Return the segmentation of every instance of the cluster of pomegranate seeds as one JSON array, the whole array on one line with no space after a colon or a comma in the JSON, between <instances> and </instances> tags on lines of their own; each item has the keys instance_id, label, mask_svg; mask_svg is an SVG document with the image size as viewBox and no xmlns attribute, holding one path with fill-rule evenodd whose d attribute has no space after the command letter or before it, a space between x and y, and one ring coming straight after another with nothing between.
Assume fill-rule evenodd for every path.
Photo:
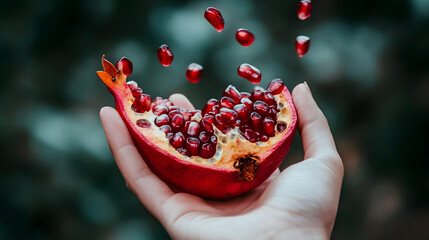
<instances>
[{"instance_id":1,"label":"cluster of pomegranate seeds","mask_svg":"<svg viewBox=\"0 0 429 240\"><path fill-rule=\"evenodd\" d=\"M207 8L204 14L204 18L219 32L221 32L224 28L224 20L219 10L213 7L208 7L210 8Z\"/></svg>"},{"instance_id":2,"label":"cluster of pomegranate seeds","mask_svg":"<svg viewBox=\"0 0 429 240\"><path fill-rule=\"evenodd\" d=\"M297 53L299 57L303 57L308 51L310 46L310 38L306 36L301 35L296 38L295 45Z\"/></svg>"},{"instance_id":3,"label":"cluster of pomegranate seeds","mask_svg":"<svg viewBox=\"0 0 429 240\"><path fill-rule=\"evenodd\" d=\"M200 81L203 69L204 68L200 65L196 63L191 63L188 67L186 72L186 76L189 81L193 83L196 83Z\"/></svg>"},{"instance_id":4,"label":"cluster of pomegranate seeds","mask_svg":"<svg viewBox=\"0 0 429 240\"><path fill-rule=\"evenodd\" d=\"M301 0L299 4L298 2L297 9L298 18L301 20L304 20L311 16L312 4L311 0Z\"/></svg>"},{"instance_id":5,"label":"cluster of pomegranate seeds","mask_svg":"<svg viewBox=\"0 0 429 240\"><path fill-rule=\"evenodd\" d=\"M157 53L158 59L162 66L166 67L170 66L174 58L174 55L168 45L164 44L158 48Z\"/></svg>"},{"instance_id":6,"label":"cluster of pomegranate seeds","mask_svg":"<svg viewBox=\"0 0 429 240\"><path fill-rule=\"evenodd\" d=\"M259 84L261 80L261 74L259 70L255 67L247 63L243 63L238 67L237 72L239 76L246 79L252 83L255 84Z\"/></svg>"},{"instance_id":7,"label":"cluster of pomegranate seeds","mask_svg":"<svg viewBox=\"0 0 429 240\"><path fill-rule=\"evenodd\" d=\"M133 65L131 61L127 58L125 57L123 57L117 62L115 67L120 71L122 71L124 75L128 76L132 74L133 70Z\"/></svg>"},{"instance_id":8,"label":"cluster of pomegranate seeds","mask_svg":"<svg viewBox=\"0 0 429 240\"><path fill-rule=\"evenodd\" d=\"M235 35L236 39L241 45L246 47L251 45L254 42L255 38L254 34L252 33L248 30L244 28L239 28L236 33Z\"/></svg>"}]
</instances>

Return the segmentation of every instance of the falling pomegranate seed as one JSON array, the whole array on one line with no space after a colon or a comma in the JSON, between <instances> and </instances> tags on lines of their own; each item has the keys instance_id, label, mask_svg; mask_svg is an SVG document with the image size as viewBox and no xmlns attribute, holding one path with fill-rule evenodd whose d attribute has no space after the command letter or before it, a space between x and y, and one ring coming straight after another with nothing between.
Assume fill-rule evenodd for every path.
<instances>
[{"instance_id":1,"label":"falling pomegranate seed","mask_svg":"<svg viewBox=\"0 0 429 240\"><path fill-rule=\"evenodd\" d=\"M253 33L252 33L248 30L244 28L239 28L236 33L235 35L236 39L241 45L246 47L251 45L254 42L255 38Z\"/></svg>"},{"instance_id":2,"label":"falling pomegranate seed","mask_svg":"<svg viewBox=\"0 0 429 240\"><path fill-rule=\"evenodd\" d=\"M268 86L268 91L272 93L270 94L276 95L280 94L283 90L285 86L281 79L275 79L271 81L271 82Z\"/></svg>"},{"instance_id":3,"label":"falling pomegranate seed","mask_svg":"<svg viewBox=\"0 0 429 240\"><path fill-rule=\"evenodd\" d=\"M255 67L249 64L245 63L239 66L237 70L239 76L246 79L252 83L255 84L259 84L261 80L261 74L259 70Z\"/></svg>"},{"instance_id":4,"label":"falling pomegranate seed","mask_svg":"<svg viewBox=\"0 0 429 240\"><path fill-rule=\"evenodd\" d=\"M284 122L278 122L276 126L276 130L281 133L282 132L287 128L287 124Z\"/></svg>"},{"instance_id":5,"label":"falling pomegranate seed","mask_svg":"<svg viewBox=\"0 0 429 240\"><path fill-rule=\"evenodd\" d=\"M241 94L234 86L230 85L224 90L222 96L225 96L231 98L235 103L239 103L241 98L242 98Z\"/></svg>"},{"instance_id":6,"label":"falling pomegranate seed","mask_svg":"<svg viewBox=\"0 0 429 240\"><path fill-rule=\"evenodd\" d=\"M204 18L219 32L221 32L224 28L224 20L219 10L213 7L208 7L210 8L207 8L204 14Z\"/></svg>"},{"instance_id":7,"label":"falling pomegranate seed","mask_svg":"<svg viewBox=\"0 0 429 240\"><path fill-rule=\"evenodd\" d=\"M136 121L136 125L142 128L147 128L151 127L151 123L146 119L140 119Z\"/></svg>"},{"instance_id":8,"label":"falling pomegranate seed","mask_svg":"<svg viewBox=\"0 0 429 240\"><path fill-rule=\"evenodd\" d=\"M120 71L122 71L124 75L128 76L132 74L133 70L133 65L131 61L127 58L126 57L122 57L116 64L116 68Z\"/></svg>"},{"instance_id":9,"label":"falling pomegranate seed","mask_svg":"<svg viewBox=\"0 0 429 240\"><path fill-rule=\"evenodd\" d=\"M190 137L186 139L185 148L190 152L188 153L192 156L198 155L199 149L201 144L199 140L198 139L193 137Z\"/></svg>"},{"instance_id":10,"label":"falling pomegranate seed","mask_svg":"<svg viewBox=\"0 0 429 240\"><path fill-rule=\"evenodd\" d=\"M191 63L188 67L186 72L186 76L189 81L193 83L196 83L200 81L203 69L204 68L200 65L196 63Z\"/></svg>"},{"instance_id":11,"label":"falling pomegranate seed","mask_svg":"<svg viewBox=\"0 0 429 240\"><path fill-rule=\"evenodd\" d=\"M298 17L300 20L304 20L311 16L312 4L311 0L302 0L297 6L297 11Z\"/></svg>"},{"instance_id":12,"label":"falling pomegranate seed","mask_svg":"<svg viewBox=\"0 0 429 240\"><path fill-rule=\"evenodd\" d=\"M201 157L204 158L208 159L214 156L216 151L216 148L214 144L212 143L203 143L201 147L200 154Z\"/></svg>"},{"instance_id":13,"label":"falling pomegranate seed","mask_svg":"<svg viewBox=\"0 0 429 240\"><path fill-rule=\"evenodd\" d=\"M303 57L308 51L310 46L310 38L306 36L301 35L296 38L295 47L296 47L296 51L299 57Z\"/></svg>"},{"instance_id":14,"label":"falling pomegranate seed","mask_svg":"<svg viewBox=\"0 0 429 240\"><path fill-rule=\"evenodd\" d=\"M157 51L157 55L160 63L165 67L166 67L170 66L174 58L174 55L168 45L164 44L160 46Z\"/></svg>"},{"instance_id":15,"label":"falling pomegranate seed","mask_svg":"<svg viewBox=\"0 0 429 240\"><path fill-rule=\"evenodd\" d=\"M219 103L220 107L229 108L233 108L233 107L235 104L234 100L228 97L222 97Z\"/></svg>"}]
</instances>

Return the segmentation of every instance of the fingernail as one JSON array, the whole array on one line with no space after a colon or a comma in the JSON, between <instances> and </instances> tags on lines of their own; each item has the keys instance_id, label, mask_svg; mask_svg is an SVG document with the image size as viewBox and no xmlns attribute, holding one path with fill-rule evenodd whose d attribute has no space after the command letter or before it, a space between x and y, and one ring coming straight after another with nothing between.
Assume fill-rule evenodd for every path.
<instances>
[{"instance_id":1,"label":"fingernail","mask_svg":"<svg viewBox=\"0 0 429 240\"><path fill-rule=\"evenodd\" d=\"M312 97L312 93L309 87L309 86L305 80L304 83L304 84L306 88Z\"/></svg>"}]
</instances>

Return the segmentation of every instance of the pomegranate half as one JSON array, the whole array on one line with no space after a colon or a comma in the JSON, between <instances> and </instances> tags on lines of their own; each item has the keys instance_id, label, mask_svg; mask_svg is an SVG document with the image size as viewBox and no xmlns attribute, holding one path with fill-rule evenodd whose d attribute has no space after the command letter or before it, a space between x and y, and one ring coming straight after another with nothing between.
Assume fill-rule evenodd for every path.
<instances>
[{"instance_id":1,"label":"pomegranate half","mask_svg":"<svg viewBox=\"0 0 429 240\"><path fill-rule=\"evenodd\" d=\"M290 93L280 79L273 80L266 91L260 87L256 86L252 93L240 92L231 85L223 92L223 96L220 100L210 99L202 111L185 109L174 106L169 100L157 97L152 101L151 97L143 92L134 81L126 82L127 75L119 70L102 56L102 63L104 71L98 71L97 74L115 98L116 108L126 125L140 153L147 164L154 173L169 185L183 191L206 198L221 199L233 197L254 189L266 180L279 166L290 148L296 130L297 114Z\"/></svg>"}]
</instances>

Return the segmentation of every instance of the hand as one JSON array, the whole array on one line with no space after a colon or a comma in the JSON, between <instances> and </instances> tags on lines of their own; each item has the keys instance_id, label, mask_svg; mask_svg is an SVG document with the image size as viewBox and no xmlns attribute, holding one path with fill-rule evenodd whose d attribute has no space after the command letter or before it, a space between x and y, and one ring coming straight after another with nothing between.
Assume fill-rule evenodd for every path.
<instances>
[{"instance_id":1,"label":"hand","mask_svg":"<svg viewBox=\"0 0 429 240\"><path fill-rule=\"evenodd\" d=\"M326 119L314 100L309 89L306 84L299 84L292 93L298 116L298 129L301 135L305 154L304 160L288 167L282 173L278 170L265 182L261 186L246 194L232 199L219 201L208 200L186 193L175 193L150 170L138 152L124 123L115 109L108 107L101 108L100 116L108 142L118 166L126 181L128 187L132 190L147 209L161 222L172 238L179 239L329 239L335 221L344 169ZM193 109L192 105L183 95L175 94L169 98L175 105L189 109Z\"/></svg>"}]
</instances>

